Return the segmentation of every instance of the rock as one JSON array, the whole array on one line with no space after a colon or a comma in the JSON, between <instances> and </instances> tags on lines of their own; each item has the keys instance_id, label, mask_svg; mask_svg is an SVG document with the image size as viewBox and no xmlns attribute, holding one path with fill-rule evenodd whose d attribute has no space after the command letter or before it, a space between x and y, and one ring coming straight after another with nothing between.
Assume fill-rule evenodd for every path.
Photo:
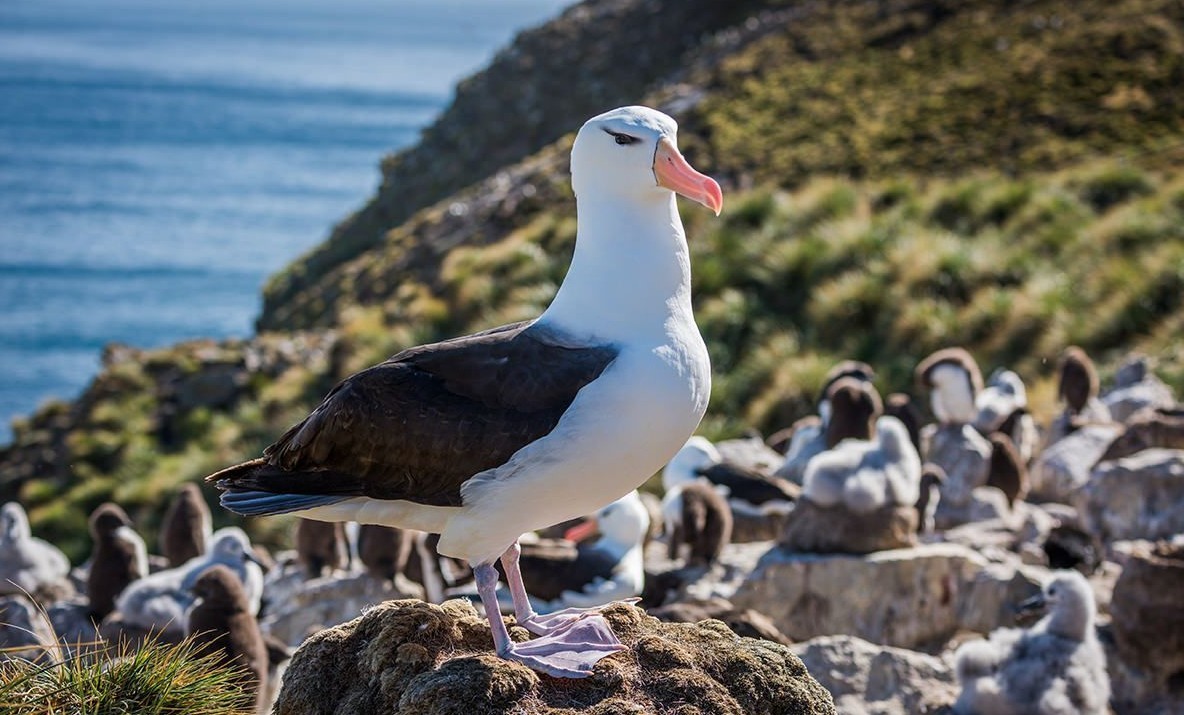
<instances>
[{"instance_id":1,"label":"rock","mask_svg":"<svg viewBox=\"0 0 1184 715\"><path fill-rule=\"evenodd\" d=\"M1109 410L1103 402L1095 397L1091 397L1081 412L1077 414L1068 408L1062 411L1050 424L1045 437L1044 448L1045 449L1071 434L1083 425L1096 423L1103 424L1114 422Z\"/></svg>"},{"instance_id":2,"label":"rock","mask_svg":"<svg viewBox=\"0 0 1184 715\"><path fill-rule=\"evenodd\" d=\"M934 516L937 530L951 529L961 525L993 520L1004 520L1012 513L1005 495L998 488L981 486L972 490L969 499L959 505L944 498L940 499Z\"/></svg>"},{"instance_id":3,"label":"rock","mask_svg":"<svg viewBox=\"0 0 1184 715\"><path fill-rule=\"evenodd\" d=\"M0 600L0 662L17 659L39 662L56 662L60 660L57 645L57 640L49 622L33 603L23 596L2 596Z\"/></svg>"},{"instance_id":4,"label":"rock","mask_svg":"<svg viewBox=\"0 0 1184 715\"><path fill-rule=\"evenodd\" d=\"M69 657L92 650L99 646L99 638L98 631L91 617L89 603L84 599L57 602L46 609L58 641L65 650L65 654Z\"/></svg>"},{"instance_id":5,"label":"rock","mask_svg":"<svg viewBox=\"0 0 1184 715\"><path fill-rule=\"evenodd\" d=\"M1029 498L1060 502L1072 503L1072 496L1089 481L1091 470L1122 428L1116 424L1088 424L1046 448L1033 464L1029 475L1030 491Z\"/></svg>"},{"instance_id":6,"label":"rock","mask_svg":"<svg viewBox=\"0 0 1184 715\"><path fill-rule=\"evenodd\" d=\"M735 508L735 502L729 502L732 506L732 531L730 540L734 543L744 543L770 541L780 539L790 519L792 512L761 514Z\"/></svg>"},{"instance_id":7,"label":"rock","mask_svg":"<svg viewBox=\"0 0 1184 715\"><path fill-rule=\"evenodd\" d=\"M1184 546L1163 542L1156 544L1142 542L1135 545L1115 585L1110 608L1112 628L1121 658L1136 668L1153 674L1162 685L1173 679L1184 680Z\"/></svg>"},{"instance_id":8,"label":"rock","mask_svg":"<svg viewBox=\"0 0 1184 715\"><path fill-rule=\"evenodd\" d=\"M956 544L926 544L911 548L883 551L863 556L800 554L772 548L730 599L737 608L755 608L770 617L777 628L798 643L822 635L847 634L890 646L914 648L944 643L960 629L986 633L996 627L1016 623L1012 605L1038 592L1044 569L1022 564L1015 554L1000 553L1001 563L992 563L972 549Z\"/></svg>"},{"instance_id":9,"label":"rock","mask_svg":"<svg viewBox=\"0 0 1184 715\"><path fill-rule=\"evenodd\" d=\"M948 478L941 489L941 500L938 506L959 507L967 505L971 501L973 489L986 485L992 448L989 441L968 424L948 424L926 428L922 443L927 445L923 458L925 462L931 462L943 468Z\"/></svg>"},{"instance_id":10,"label":"rock","mask_svg":"<svg viewBox=\"0 0 1184 715\"><path fill-rule=\"evenodd\" d=\"M792 640L779 631L768 617L752 609L738 609L728 600L721 598L714 598L704 601L682 601L646 610L648 614L665 622L680 623L695 623L706 620L713 619L721 621L737 634L743 637L759 638L787 645L792 644Z\"/></svg>"},{"instance_id":11,"label":"rock","mask_svg":"<svg viewBox=\"0 0 1184 715\"><path fill-rule=\"evenodd\" d=\"M834 697L837 710L845 715L910 715L927 712L954 702L958 692L956 678L950 665L941 658L908 650L877 645L853 636L840 635L819 637L792 647L809 671Z\"/></svg>"},{"instance_id":12,"label":"rock","mask_svg":"<svg viewBox=\"0 0 1184 715\"><path fill-rule=\"evenodd\" d=\"M517 712L546 713L737 713L834 713L833 700L785 645L739 637L715 620L694 624L663 623L632 606L619 604L606 608L605 616L628 649L599 662L592 677L574 680L552 678L494 656L488 625L467 601L453 600L438 606L416 601L384 602L361 617L310 638L293 657L274 711L278 715L380 712L402 715L489 714ZM520 642L530 637L525 630L512 625L511 636Z\"/></svg>"},{"instance_id":13,"label":"rock","mask_svg":"<svg viewBox=\"0 0 1184 715\"><path fill-rule=\"evenodd\" d=\"M971 521L949 529L940 536L943 541L959 544L984 553L991 549L1020 553L1026 545L1032 545L1038 549L1056 525L1056 519L1040 508L1018 501L1014 510L998 515ZM981 490L1002 498L998 490L985 488Z\"/></svg>"},{"instance_id":14,"label":"rock","mask_svg":"<svg viewBox=\"0 0 1184 715\"><path fill-rule=\"evenodd\" d=\"M1184 450L1149 449L1127 458L1101 464L1096 467L1088 484L1075 495L1073 503L1079 511L1085 528L1105 541L1124 539L1160 539L1184 532Z\"/></svg>"},{"instance_id":15,"label":"rock","mask_svg":"<svg viewBox=\"0 0 1184 715\"><path fill-rule=\"evenodd\" d=\"M394 581L376 578L364 573L340 578L330 577L305 580L300 570L293 570L274 583L274 593L269 593L267 614L259 623L263 631L291 647L299 646L309 635L322 629L338 625L356 617L367 608L387 600L423 596L422 591L399 574Z\"/></svg>"},{"instance_id":16,"label":"rock","mask_svg":"<svg viewBox=\"0 0 1184 715\"><path fill-rule=\"evenodd\" d=\"M1134 355L1121 365L1115 375L1115 386L1101 396L1101 400L1108 408L1113 419L1120 422L1125 422L1136 413L1147 408L1171 408L1175 403L1175 398L1170 388L1151 372L1148 360L1144 355Z\"/></svg>"},{"instance_id":17,"label":"rock","mask_svg":"<svg viewBox=\"0 0 1184 715\"><path fill-rule=\"evenodd\" d=\"M802 497L788 517L779 545L788 551L808 553L836 553L863 554L884 550L903 548L914 544L918 520L915 507L886 506L868 514L857 514L850 512L841 505L822 507Z\"/></svg>"}]
</instances>

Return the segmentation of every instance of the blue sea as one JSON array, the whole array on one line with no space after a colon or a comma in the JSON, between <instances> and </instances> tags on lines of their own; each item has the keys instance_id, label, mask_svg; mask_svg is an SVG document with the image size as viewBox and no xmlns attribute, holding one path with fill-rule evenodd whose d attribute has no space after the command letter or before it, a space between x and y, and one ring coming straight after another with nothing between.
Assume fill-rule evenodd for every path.
<instances>
[{"instance_id":1,"label":"blue sea","mask_svg":"<svg viewBox=\"0 0 1184 715\"><path fill-rule=\"evenodd\" d=\"M377 186L380 156L411 143L449 99L454 82L479 68L519 30L555 15L570 0L205 0L193 3L152 0L3 0L0 4L0 443L10 439L9 422L51 397L71 398L97 373L101 348L111 340L149 348L189 338L250 335L265 278L326 237L333 224L363 204Z\"/></svg>"}]
</instances>

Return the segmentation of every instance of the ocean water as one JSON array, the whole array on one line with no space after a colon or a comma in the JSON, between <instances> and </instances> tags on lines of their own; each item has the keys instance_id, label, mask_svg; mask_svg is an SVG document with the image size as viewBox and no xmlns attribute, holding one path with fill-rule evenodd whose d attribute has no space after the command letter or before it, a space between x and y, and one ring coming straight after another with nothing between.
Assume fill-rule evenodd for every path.
<instances>
[{"instance_id":1,"label":"ocean water","mask_svg":"<svg viewBox=\"0 0 1184 715\"><path fill-rule=\"evenodd\" d=\"M377 185L379 157L408 144L445 104L457 79L477 70L519 30L554 16L569 0L215 0L188 4L146 0L6 0L0 4L0 444L10 439L9 422L49 397L72 398L96 373L102 346L111 341L151 348L194 337L248 336L259 307L259 289L267 276L325 237L333 224L363 203Z\"/></svg>"}]
</instances>

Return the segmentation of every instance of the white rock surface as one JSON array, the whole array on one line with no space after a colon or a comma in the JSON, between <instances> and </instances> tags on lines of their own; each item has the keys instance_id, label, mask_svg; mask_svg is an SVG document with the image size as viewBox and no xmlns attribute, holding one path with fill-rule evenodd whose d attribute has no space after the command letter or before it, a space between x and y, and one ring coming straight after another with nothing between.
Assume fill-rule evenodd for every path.
<instances>
[{"instance_id":1,"label":"white rock surface","mask_svg":"<svg viewBox=\"0 0 1184 715\"><path fill-rule=\"evenodd\" d=\"M286 594L284 598L272 600L269 593L268 609L260 624L264 633L274 636L289 646L296 647L308 636L324 628L335 626L358 617L367 608L386 600L423 597L422 589L398 574L395 583L363 573L346 577L324 577L306 581L298 569L287 574L285 578L272 584L276 591Z\"/></svg>"},{"instance_id":2,"label":"white rock surface","mask_svg":"<svg viewBox=\"0 0 1184 715\"><path fill-rule=\"evenodd\" d=\"M1148 449L1126 458L1097 465L1088 484L1075 495L1073 502L1080 513L1085 527L1105 541L1124 539L1152 539L1167 538L1184 532L1184 450Z\"/></svg>"},{"instance_id":3,"label":"white rock surface","mask_svg":"<svg viewBox=\"0 0 1184 715\"><path fill-rule=\"evenodd\" d=\"M1036 593L1046 570L1023 564L1017 555L1001 553L997 564L963 545L935 543L860 556L795 554L776 548L766 552L751 575L730 598L738 608L752 608L767 614L781 631L798 642L822 635L847 634L890 646L913 648L942 644L960 629L985 633L998 626L1015 624L1013 605Z\"/></svg>"},{"instance_id":4,"label":"white rock surface","mask_svg":"<svg viewBox=\"0 0 1184 715\"><path fill-rule=\"evenodd\" d=\"M1047 447L1035 460L1029 473L1030 485L1029 498L1033 498L1066 503L1071 503L1073 495L1089 481L1091 470L1113 440L1121 431L1121 426L1116 424L1089 424Z\"/></svg>"},{"instance_id":5,"label":"white rock surface","mask_svg":"<svg viewBox=\"0 0 1184 715\"><path fill-rule=\"evenodd\" d=\"M823 636L791 646L810 672L834 697L837 712L847 715L913 715L953 703L958 693L954 674L949 662L941 658L909 650L877 645L853 636Z\"/></svg>"},{"instance_id":6,"label":"white rock surface","mask_svg":"<svg viewBox=\"0 0 1184 715\"><path fill-rule=\"evenodd\" d=\"M937 426L927 426L923 441L926 447L922 462L930 462L938 465L945 471L947 478L941 489L940 511L942 505L951 508L966 506L970 502L973 490L986 484L992 448L988 440L968 424L948 424Z\"/></svg>"}]
</instances>

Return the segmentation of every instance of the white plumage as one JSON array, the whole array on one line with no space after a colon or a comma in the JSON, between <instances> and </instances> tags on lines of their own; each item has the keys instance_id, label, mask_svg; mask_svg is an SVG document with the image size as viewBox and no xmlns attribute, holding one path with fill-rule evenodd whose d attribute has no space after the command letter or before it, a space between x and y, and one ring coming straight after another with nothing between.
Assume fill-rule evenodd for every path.
<instances>
[{"instance_id":1,"label":"white plumage","mask_svg":"<svg viewBox=\"0 0 1184 715\"><path fill-rule=\"evenodd\" d=\"M0 507L0 594L18 594L24 592L35 594L44 588L67 579L70 567L67 559L61 551L48 542L32 536L26 512L17 502L9 502Z\"/></svg>"},{"instance_id":2,"label":"white plumage","mask_svg":"<svg viewBox=\"0 0 1184 715\"><path fill-rule=\"evenodd\" d=\"M896 417L882 416L876 420L876 433L872 441L848 439L813 458L806 469L802 496L821 506L835 506L841 504L855 513L869 513L887 505L914 506L920 495L921 462L904 425Z\"/></svg>"},{"instance_id":3,"label":"white plumage","mask_svg":"<svg viewBox=\"0 0 1184 715\"><path fill-rule=\"evenodd\" d=\"M939 423L972 423L976 415L976 400L975 389L970 375L964 367L953 363L944 363L933 368L930 377L932 388L930 397L932 410Z\"/></svg>"},{"instance_id":4,"label":"white plumage","mask_svg":"<svg viewBox=\"0 0 1184 715\"><path fill-rule=\"evenodd\" d=\"M159 629L169 632L184 632L186 610L192 605L193 599L190 589L200 575L212 565L219 564L229 567L241 580L253 613L258 613L263 591L263 574L254 554L248 536L239 527L226 527L213 533L209 551L175 568L161 571L138 580L129 585L118 598L116 608L124 622L147 629Z\"/></svg>"},{"instance_id":5,"label":"white plumage","mask_svg":"<svg viewBox=\"0 0 1184 715\"><path fill-rule=\"evenodd\" d=\"M1005 628L992 632L989 639L969 642L960 647L955 655L957 674L963 688L954 710L959 713L981 715L1100 715L1107 713L1110 690L1105 655L1094 631L1095 601L1088 582L1075 570L1057 573L1043 589L1043 600L1052 606L1049 614L1030 629Z\"/></svg>"}]
</instances>

